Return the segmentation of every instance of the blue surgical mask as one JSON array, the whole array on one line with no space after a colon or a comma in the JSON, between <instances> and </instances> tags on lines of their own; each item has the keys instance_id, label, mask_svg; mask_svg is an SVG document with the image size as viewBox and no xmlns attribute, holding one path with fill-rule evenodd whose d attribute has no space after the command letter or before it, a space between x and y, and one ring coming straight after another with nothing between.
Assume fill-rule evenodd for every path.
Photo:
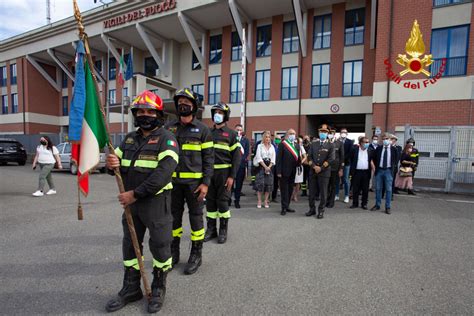
<instances>
[{"instance_id":1,"label":"blue surgical mask","mask_svg":"<svg viewBox=\"0 0 474 316\"><path fill-rule=\"evenodd\" d=\"M219 124L223 123L224 117L222 114L216 113L215 113L213 117L213 121L217 124Z\"/></svg>"},{"instance_id":2,"label":"blue surgical mask","mask_svg":"<svg viewBox=\"0 0 474 316\"><path fill-rule=\"evenodd\" d=\"M296 137L294 136L296 135L290 134L292 135L288 135L288 139L290 142L294 142Z\"/></svg>"},{"instance_id":3,"label":"blue surgical mask","mask_svg":"<svg viewBox=\"0 0 474 316\"><path fill-rule=\"evenodd\" d=\"M324 141L324 139L325 141L328 135L327 133L319 133L319 138Z\"/></svg>"},{"instance_id":4,"label":"blue surgical mask","mask_svg":"<svg viewBox=\"0 0 474 316\"><path fill-rule=\"evenodd\" d=\"M386 146L390 145L390 140L386 139L384 140L383 141L383 145Z\"/></svg>"},{"instance_id":5,"label":"blue surgical mask","mask_svg":"<svg viewBox=\"0 0 474 316\"><path fill-rule=\"evenodd\" d=\"M364 143L363 146L366 150L367 149L369 148L369 144L368 143Z\"/></svg>"}]
</instances>

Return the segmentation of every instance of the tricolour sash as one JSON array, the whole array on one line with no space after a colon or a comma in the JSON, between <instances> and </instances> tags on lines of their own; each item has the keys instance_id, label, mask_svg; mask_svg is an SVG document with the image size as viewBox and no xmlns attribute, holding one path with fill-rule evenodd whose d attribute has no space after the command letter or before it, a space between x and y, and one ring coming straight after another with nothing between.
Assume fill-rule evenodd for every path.
<instances>
[{"instance_id":1,"label":"tricolour sash","mask_svg":"<svg viewBox=\"0 0 474 316\"><path fill-rule=\"evenodd\" d=\"M284 140L283 143L284 145L291 154L292 154L296 161L298 161L299 156L299 152L295 147L293 144L286 140Z\"/></svg>"}]
</instances>

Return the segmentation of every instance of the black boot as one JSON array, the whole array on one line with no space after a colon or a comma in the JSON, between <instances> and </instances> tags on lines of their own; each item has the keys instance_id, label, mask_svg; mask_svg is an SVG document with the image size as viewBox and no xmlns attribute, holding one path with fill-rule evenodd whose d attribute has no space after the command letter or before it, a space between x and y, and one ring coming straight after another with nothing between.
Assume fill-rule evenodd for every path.
<instances>
[{"instance_id":1,"label":"black boot","mask_svg":"<svg viewBox=\"0 0 474 316\"><path fill-rule=\"evenodd\" d=\"M412 189L408 189L408 191L407 189L408 195L416 195L414 191Z\"/></svg>"},{"instance_id":2,"label":"black boot","mask_svg":"<svg viewBox=\"0 0 474 316\"><path fill-rule=\"evenodd\" d=\"M184 274L189 275L194 274L198 269L202 263L202 251L203 241L193 241L189 259L184 271Z\"/></svg>"},{"instance_id":3,"label":"black boot","mask_svg":"<svg viewBox=\"0 0 474 316\"><path fill-rule=\"evenodd\" d=\"M218 242L219 244L223 244L225 243L227 239L228 223L228 219L224 218L221 218L220 220L219 231Z\"/></svg>"},{"instance_id":4,"label":"black boot","mask_svg":"<svg viewBox=\"0 0 474 316\"><path fill-rule=\"evenodd\" d=\"M204 242L206 242L217 237L216 219L208 218L207 219L207 228L205 233Z\"/></svg>"},{"instance_id":5,"label":"black boot","mask_svg":"<svg viewBox=\"0 0 474 316\"><path fill-rule=\"evenodd\" d=\"M174 268L175 265L179 263L180 255L180 237L174 237L172 242L171 245L172 264L172 268Z\"/></svg>"},{"instance_id":6,"label":"black boot","mask_svg":"<svg viewBox=\"0 0 474 316\"><path fill-rule=\"evenodd\" d=\"M323 219L324 217L324 210L319 210L318 208L318 212L317 217L319 219Z\"/></svg>"},{"instance_id":7,"label":"black boot","mask_svg":"<svg viewBox=\"0 0 474 316\"><path fill-rule=\"evenodd\" d=\"M234 204L236 209L240 209L241 208L240 203L240 201L236 200L235 199Z\"/></svg>"},{"instance_id":8,"label":"black boot","mask_svg":"<svg viewBox=\"0 0 474 316\"><path fill-rule=\"evenodd\" d=\"M154 278L151 287L152 295L148 304L148 313L155 313L161 310L164 302L166 291L166 280L168 271L164 271L160 269L155 267L153 270L153 274Z\"/></svg>"},{"instance_id":9,"label":"black boot","mask_svg":"<svg viewBox=\"0 0 474 316\"><path fill-rule=\"evenodd\" d=\"M143 294L140 285L140 271L132 267L126 267L124 274L123 286L119 293L117 297L107 302L106 307L107 312L113 312L118 310L122 308L129 303L139 300L143 297Z\"/></svg>"}]
</instances>

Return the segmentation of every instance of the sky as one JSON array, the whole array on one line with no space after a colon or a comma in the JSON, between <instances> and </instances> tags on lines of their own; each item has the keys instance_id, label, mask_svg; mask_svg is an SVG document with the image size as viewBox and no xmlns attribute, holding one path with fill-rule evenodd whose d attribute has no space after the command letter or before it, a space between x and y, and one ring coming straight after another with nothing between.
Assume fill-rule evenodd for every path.
<instances>
[{"instance_id":1,"label":"sky","mask_svg":"<svg viewBox=\"0 0 474 316\"><path fill-rule=\"evenodd\" d=\"M46 0L0 0L0 41L14 36L40 27L46 25ZM51 22L55 22L64 19L73 15L73 0L50 0L51 14ZM77 0L79 8L82 12L102 5L99 0L94 4L94 0ZM111 2L111 0L106 0L105 3Z\"/></svg>"}]
</instances>

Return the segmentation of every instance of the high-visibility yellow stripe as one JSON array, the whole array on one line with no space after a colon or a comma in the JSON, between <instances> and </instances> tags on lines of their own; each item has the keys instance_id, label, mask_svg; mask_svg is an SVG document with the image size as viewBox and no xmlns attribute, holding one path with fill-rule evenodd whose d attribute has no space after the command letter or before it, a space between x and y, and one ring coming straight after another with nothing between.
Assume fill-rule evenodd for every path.
<instances>
[{"instance_id":1,"label":"high-visibility yellow stripe","mask_svg":"<svg viewBox=\"0 0 474 316\"><path fill-rule=\"evenodd\" d=\"M116 148L115 149L115 155L117 155L117 157L122 158L123 154L123 151L118 147Z\"/></svg>"},{"instance_id":2,"label":"high-visibility yellow stripe","mask_svg":"<svg viewBox=\"0 0 474 316\"><path fill-rule=\"evenodd\" d=\"M231 217L231 215L230 211L227 211L223 213L219 212L218 217L221 218L225 218L227 219Z\"/></svg>"},{"instance_id":3,"label":"high-visibility yellow stripe","mask_svg":"<svg viewBox=\"0 0 474 316\"><path fill-rule=\"evenodd\" d=\"M164 262L161 262L153 258L153 267L156 267L165 271L169 270L171 267L172 262L172 258L170 257L169 259Z\"/></svg>"},{"instance_id":4,"label":"high-visibility yellow stripe","mask_svg":"<svg viewBox=\"0 0 474 316\"><path fill-rule=\"evenodd\" d=\"M156 195L158 195L166 190L171 190L173 187L172 182L170 182L160 190Z\"/></svg>"},{"instance_id":5,"label":"high-visibility yellow stripe","mask_svg":"<svg viewBox=\"0 0 474 316\"><path fill-rule=\"evenodd\" d=\"M198 179L203 178L203 173L197 172L196 173L190 172L180 172L178 173L174 172L172 176L184 179Z\"/></svg>"},{"instance_id":6,"label":"high-visibility yellow stripe","mask_svg":"<svg viewBox=\"0 0 474 316\"><path fill-rule=\"evenodd\" d=\"M166 156L170 156L171 157L178 163L179 163L179 158L177 153L172 150L166 150L162 152L158 155L158 161L160 161L166 157Z\"/></svg>"},{"instance_id":7,"label":"high-visibility yellow stripe","mask_svg":"<svg viewBox=\"0 0 474 316\"><path fill-rule=\"evenodd\" d=\"M121 166L128 167L132 166L131 165L131 160L126 159L122 159L121 162Z\"/></svg>"},{"instance_id":8,"label":"high-visibility yellow stripe","mask_svg":"<svg viewBox=\"0 0 474 316\"><path fill-rule=\"evenodd\" d=\"M416 154L411 154L410 157L415 158L419 156L419 153L414 153Z\"/></svg>"},{"instance_id":9,"label":"high-visibility yellow stripe","mask_svg":"<svg viewBox=\"0 0 474 316\"><path fill-rule=\"evenodd\" d=\"M135 259L125 260L123 262L125 267L132 267L137 270L139 270L138 258L137 260L137 258L133 258ZM142 260L144 260L144 258L142 255Z\"/></svg>"},{"instance_id":10,"label":"high-visibility yellow stripe","mask_svg":"<svg viewBox=\"0 0 474 316\"><path fill-rule=\"evenodd\" d=\"M175 172L173 172L172 177L177 177L177 173Z\"/></svg>"},{"instance_id":11,"label":"high-visibility yellow stripe","mask_svg":"<svg viewBox=\"0 0 474 316\"><path fill-rule=\"evenodd\" d=\"M201 148L203 149L212 148L214 146L214 142L212 141L208 142L206 142L201 144Z\"/></svg>"},{"instance_id":12,"label":"high-visibility yellow stripe","mask_svg":"<svg viewBox=\"0 0 474 316\"><path fill-rule=\"evenodd\" d=\"M207 211L207 217L213 219L217 219L218 217L218 213L214 211L214 212Z\"/></svg>"},{"instance_id":13,"label":"high-visibility yellow stripe","mask_svg":"<svg viewBox=\"0 0 474 316\"><path fill-rule=\"evenodd\" d=\"M183 144L182 146L182 150L199 151L201 151L201 145L195 144Z\"/></svg>"},{"instance_id":14,"label":"high-visibility yellow stripe","mask_svg":"<svg viewBox=\"0 0 474 316\"><path fill-rule=\"evenodd\" d=\"M155 169L158 165L158 161L142 160L136 160L134 164L135 167L139 167Z\"/></svg>"},{"instance_id":15,"label":"high-visibility yellow stripe","mask_svg":"<svg viewBox=\"0 0 474 316\"><path fill-rule=\"evenodd\" d=\"M220 169L231 168L232 166L232 164L218 164L214 165L215 170L216 169Z\"/></svg>"},{"instance_id":16,"label":"high-visibility yellow stripe","mask_svg":"<svg viewBox=\"0 0 474 316\"><path fill-rule=\"evenodd\" d=\"M230 147L227 145L218 144L214 144L214 148L216 149L227 150L225 151L230 151Z\"/></svg>"},{"instance_id":17,"label":"high-visibility yellow stripe","mask_svg":"<svg viewBox=\"0 0 474 316\"><path fill-rule=\"evenodd\" d=\"M191 241L196 241L203 240L204 238L205 233L205 229L204 228L198 231L191 231Z\"/></svg>"},{"instance_id":18,"label":"high-visibility yellow stripe","mask_svg":"<svg viewBox=\"0 0 474 316\"><path fill-rule=\"evenodd\" d=\"M230 147L230 151L233 151L237 148L241 147L241 144L238 142L236 143Z\"/></svg>"},{"instance_id":19,"label":"high-visibility yellow stripe","mask_svg":"<svg viewBox=\"0 0 474 316\"><path fill-rule=\"evenodd\" d=\"M183 228L181 227L176 229L175 229L172 231L173 237L177 237L181 238L181 237L183 233Z\"/></svg>"}]
</instances>

